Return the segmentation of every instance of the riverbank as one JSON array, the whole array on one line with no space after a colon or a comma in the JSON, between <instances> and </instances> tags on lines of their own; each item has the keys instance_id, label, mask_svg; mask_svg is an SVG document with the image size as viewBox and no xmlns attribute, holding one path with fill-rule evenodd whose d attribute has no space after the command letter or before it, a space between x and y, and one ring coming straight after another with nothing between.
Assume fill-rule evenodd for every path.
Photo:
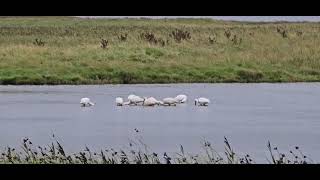
<instances>
[{"instance_id":1,"label":"riverbank","mask_svg":"<svg viewBox=\"0 0 320 180\"><path fill-rule=\"evenodd\" d=\"M0 84L10 84L14 85L31 84L35 85L46 84L101 84L168 83L179 83L266 82L320 82L320 63L319 58L320 44L320 23L251 23L229 22L201 19L159 19L155 20L141 19L86 19L67 17L6 17L0 19Z\"/></svg>"}]
</instances>

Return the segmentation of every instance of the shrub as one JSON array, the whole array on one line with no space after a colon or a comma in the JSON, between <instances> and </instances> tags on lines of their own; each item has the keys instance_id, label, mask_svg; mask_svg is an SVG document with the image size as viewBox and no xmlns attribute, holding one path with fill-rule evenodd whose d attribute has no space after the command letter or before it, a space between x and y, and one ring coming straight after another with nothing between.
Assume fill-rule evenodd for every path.
<instances>
[{"instance_id":1,"label":"shrub","mask_svg":"<svg viewBox=\"0 0 320 180\"><path fill-rule=\"evenodd\" d=\"M303 35L303 32L301 31L296 31L297 36L299 36L299 37Z\"/></svg>"},{"instance_id":2,"label":"shrub","mask_svg":"<svg viewBox=\"0 0 320 180\"><path fill-rule=\"evenodd\" d=\"M209 43L212 44L216 43L217 41L216 36L209 36Z\"/></svg>"},{"instance_id":3,"label":"shrub","mask_svg":"<svg viewBox=\"0 0 320 180\"><path fill-rule=\"evenodd\" d=\"M101 48L105 49L108 48L109 41L102 38L101 37L100 45L101 43Z\"/></svg>"},{"instance_id":4,"label":"shrub","mask_svg":"<svg viewBox=\"0 0 320 180\"><path fill-rule=\"evenodd\" d=\"M34 42L33 43L34 45L39 46L44 46L45 44L45 42L40 39L36 38Z\"/></svg>"},{"instance_id":5,"label":"shrub","mask_svg":"<svg viewBox=\"0 0 320 180\"><path fill-rule=\"evenodd\" d=\"M126 41L127 39L128 34L126 33L124 34L120 34L118 37L119 41Z\"/></svg>"},{"instance_id":6,"label":"shrub","mask_svg":"<svg viewBox=\"0 0 320 180\"><path fill-rule=\"evenodd\" d=\"M154 33L150 32L145 32L147 33L142 33L140 34L140 38L145 40L149 42L150 43L158 44L156 43L158 42L156 37L155 37Z\"/></svg>"},{"instance_id":7,"label":"shrub","mask_svg":"<svg viewBox=\"0 0 320 180\"><path fill-rule=\"evenodd\" d=\"M242 42L242 38L240 38L236 35L235 34L231 40L232 41L234 45L240 45Z\"/></svg>"},{"instance_id":8,"label":"shrub","mask_svg":"<svg viewBox=\"0 0 320 180\"><path fill-rule=\"evenodd\" d=\"M226 31L225 29L224 35L229 39L231 36L231 32L228 28Z\"/></svg>"},{"instance_id":9,"label":"shrub","mask_svg":"<svg viewBox=\"0 0 320 180\"><path fill-rule=\"evenodd\" d=\"M174 38L176 42L180 43L183 40L187 40L191 39L191 35L189 31L185 31L177 29L174 30L176 31L172 31L172 34L171 32L170 37Z\"/></svg>"},{"instance_id":10,"label":"shrub","mask_svg":"<svg viewBox=\"0 0 320 180\"><path fill-rule=\"evenodd\" d=\"M156 44L154 45L161 44L159 45L164 46L170 42L167 39L166 41L161 38L157 38L154 33L148 32L145 33L141 33L140 36L140 38L150 43L151 44Z\"/></svg>"},{"instance_id":11,"label":"shrub","mask_svg":"<svg viewBox=\"0 0 320 180\"><path fill-rule=\"evenodd\" d=\"M287 32L287 30L282 27L277 27L277 33L278 31L279 35L280 33L283 38L287 38L288 37Z\"/></svg>"}]
</instances>

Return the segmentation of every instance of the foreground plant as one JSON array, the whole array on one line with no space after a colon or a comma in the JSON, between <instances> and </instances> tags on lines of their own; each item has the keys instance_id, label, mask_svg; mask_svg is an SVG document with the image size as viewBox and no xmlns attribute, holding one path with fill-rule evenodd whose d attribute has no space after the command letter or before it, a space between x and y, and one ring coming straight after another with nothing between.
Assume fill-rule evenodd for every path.
<instances>
[{"instance_id":1,"label":"foreground plant","mask_svg":"<svg viewBox=\"0 0 320 180\"><path fill-rule=\"evenodd\" d=\"M22 151L18 152L15 148L7 147L1 154L0 159L0 163L11 164L251 164L255 163L251 156L248 154L244 155L236 154L230 144L227 138L224 139L225 148L224 155L219 154L212 146L210 142L206 141L203 142L203 148L205 152L204 154L200 154L192 155L185 152L183 146L180 144L180 152L170 155L165 152L161 155L150 151L146 144L144 144L141 136L130 142L127 150L120 149L119 151L112 148L101 150L98 152L93 152L87 147L83 150L74 154L67 154L61 144L55 139L54 142L47 146L43 147L40 146L34 147L29 138L24 138L21 147ZM294 151L290 151L290 156L279 152L277 147L272 147L269 141L267 146L270 153L270 159L267 163L276 164L305 164L314 163L311 159L304 155L298 146L296 146Z\"/></svg>"}]
</instances>

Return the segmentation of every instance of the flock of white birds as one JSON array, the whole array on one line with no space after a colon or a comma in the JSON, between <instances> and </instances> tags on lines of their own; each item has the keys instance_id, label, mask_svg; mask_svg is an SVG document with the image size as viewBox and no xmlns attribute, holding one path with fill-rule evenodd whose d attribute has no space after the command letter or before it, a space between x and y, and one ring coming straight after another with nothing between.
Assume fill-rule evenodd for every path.
<instances>
[{"instance_id":1,"label":"flock of white birds","mask_svg":"<svg viewBox=\"0 0 320 180\"><path fill-rule=\"evenodd\" d=\"M133 105L138 106L136 105L149 106L176 106L177 104L186 103L187 101L187 96L182 94L175 97L169 97L165 98L161 101L153 97L142 97L135 95L132 94L127 97L128 101L124 102L124 99L121 97L117 97L115 101L116 105L119 106L129 105ZM195 105L203 106L207 106L210 102L210 100L206 98L202 97L195 99ZM85 107L87 106L91 106L96 105L88 98L82 98L80 101L81 106Z\"/></svg>"}]
</instances>

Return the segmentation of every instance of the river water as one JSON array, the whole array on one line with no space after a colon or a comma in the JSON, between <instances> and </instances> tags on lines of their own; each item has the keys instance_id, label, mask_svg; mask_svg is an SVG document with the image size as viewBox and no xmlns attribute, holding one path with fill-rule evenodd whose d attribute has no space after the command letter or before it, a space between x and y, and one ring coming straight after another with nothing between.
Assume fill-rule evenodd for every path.
<instances>
[{"instance_id":1,"label":"river water","mask_svg":"<svg viewBox=\"0 0 320 180\"><path fill-rule=\"evenodd\" d=\"M47 145L52 141L51 135L55 134L69 152L82 150L86 145L96 150L103 148L122 148L128 145L129 139L138 136L133 129L137 128L145 143L154 151L159 153L168 152L178 152L181 143L186 152L199 153L201 149L201 143L204 138L212 143L215 149L222 151L224 147L223 140L224 135L228 138L237 153L248 153L256 158L256 162L265 162L268 155L266 144L268 140L283 152L287 152L297 146L301 147L303 151L314 160L320 160L320 145L319 141L320 135L320 83L274 84L261 84L183 84L161 85L114 85L92 86L0 86L0 149L7 145L18 146L23 137L30 137L34 144ZM131 93L143 96L153 96L159 99L176 95L182 93L188 95L188 103L179 105L175 107L150 107L132 106L116 107L115 98L119 96L125 98ZM201 96L211 99L212 103L207 107L200 107L194 106L194 99ZM93 107L81 108L79 102L81 97L89 97L97 104Z\"/></svg>"}]
</instances>

